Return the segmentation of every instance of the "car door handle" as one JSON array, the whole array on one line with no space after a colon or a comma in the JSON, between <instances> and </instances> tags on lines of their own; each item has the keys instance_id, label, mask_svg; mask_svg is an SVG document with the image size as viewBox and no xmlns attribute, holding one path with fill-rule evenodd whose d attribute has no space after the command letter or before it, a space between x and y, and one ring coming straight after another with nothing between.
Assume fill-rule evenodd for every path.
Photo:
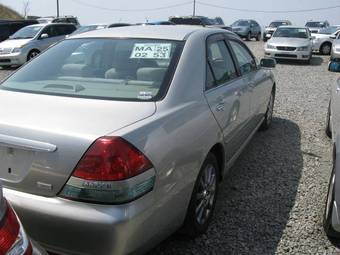
<instances>
[{"instance_id":1,"label":"car door handle","mask_svg":"<svg viewBox=\"0 0 340 255\"><path fill-rule=\"evenodd\" d=\"M216 111L220 112L225 110L225 104L226 103L223 102L219 103L216 107Z\"/></svg>"}]
</instances>

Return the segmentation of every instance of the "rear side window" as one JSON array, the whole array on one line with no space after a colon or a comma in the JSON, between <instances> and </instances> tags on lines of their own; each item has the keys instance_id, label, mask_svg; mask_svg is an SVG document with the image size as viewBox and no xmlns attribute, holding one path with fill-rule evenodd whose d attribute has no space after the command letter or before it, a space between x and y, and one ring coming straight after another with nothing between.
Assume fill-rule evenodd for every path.
<instances>
[{"instance_id":1,"label":"rear side window","mask_svg":"<svg viewBox=\"0 0 340 255\"><path fill-rule=\"evenodd\" d=\"M231 40L230 43L231 46L235 54L239 64L241 73L243 75L251 72L257 69L256 62L252 55L249 52L249 51L245 48L246 47L235 41Z\"/></svg>"},{"instance_id":2,"label":"rear side window","mask_svg":"<svg viewBox=\"0 0 340 255\"><path fill-rule=\"evenodd\" d=\"M237 77L236 69L229 51L224 41L220 40L221 41L209 42L207 46L208 67L210 68L211 74L215 81L212 85L211 81L207 83L207 89L211 88L211 87L220 85L226 83L231 80ZM210 74L208 71L208 79Z\"/></svg>"},{"instance_id":3,"label":"rear side window","mask_svg":"<svg viewBox=\"0 0 340 255\"><path fill-rule=\"evenodd\" d=\"M65 96L133 101L153 101L163 97L169 85L183 47L183 42L178 41L139 39L74 39L61 42L44 53L18 71L1 85L1 89Z\"/></svg>"},{"instance_id":4,"label":"rear side window","mask_svg":"<svg viewBox=\"0 0 340 255\"><path fill-rule=\"evenodd\" d=\"M57 34L60 36L66 35L70 34L76 30L77 29L73 26L65 25L59 25L55 27L57 28Z\"/></svg>"}]
</instances>

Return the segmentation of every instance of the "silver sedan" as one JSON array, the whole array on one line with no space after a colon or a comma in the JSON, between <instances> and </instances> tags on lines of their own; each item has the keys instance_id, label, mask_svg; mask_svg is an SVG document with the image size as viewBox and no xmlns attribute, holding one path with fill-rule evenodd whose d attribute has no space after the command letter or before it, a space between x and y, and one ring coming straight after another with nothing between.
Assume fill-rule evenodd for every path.
<instances>
[{"instance_id":1,"label":"silver sedan","mask_svg":"<svg viewBox=\"0 0 340 255\"><path fill-rule=\"evenodd\" d=\"M339 33L336 38L333 42L331 54L331 60L338 60L339 62L340 58L340 33Z\"/></svg>"},{"instance_id":2,"label":"silver sedan","mask_svg":"<svg viewBox=\"0 0 340 255\"><path fill-rule=\"evenodd\" d=\"M219 184L251 138L259 128L266 129L271 125L276 87L272 72L267 67L275 67L275 59L264 59L259 63L245 44L232 33L219 29L185 26L139 26L100 30L73 36L54 46L15 73L0 86L0 176L4 181L6 196L13 204L30 234L49 251L65 254L94 254L98 255L143 253L180 228L188 235L194 237L206 232L213 215Z\"/></svg>"},{"instance_id":3,"label":"silver sedan","mask_svg":"<svg viewBox=\"0 0 340 255\"><path fill-rule=\"evenodd\" d=\"M275 32L270 40L266 43L265 48L265 56L280 59L301 60L309 63L312 57L312 37L310 33L308 28L302 27L284 26L280 26Z\"/></svg>"}]
</instances>

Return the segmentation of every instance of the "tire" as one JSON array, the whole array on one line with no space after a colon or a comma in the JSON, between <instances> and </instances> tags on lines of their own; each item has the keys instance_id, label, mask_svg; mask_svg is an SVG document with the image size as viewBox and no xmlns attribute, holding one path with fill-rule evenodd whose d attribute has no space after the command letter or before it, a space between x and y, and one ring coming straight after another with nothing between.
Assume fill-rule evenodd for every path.
<instances>
[{"instance_id":1,"label":"tire","mask_svg":"<svg viewBox=\"0 0 340 255\"><path fill-rule=\"evenodd\" d=\"M256 41L261 41L261 33L259 33L256 38Z\"/></svg>"},{"instance_id":2,"label":"tire","mask_svg":"<svg viewBox=\"0 0 340 255\"><path fill-rule=\"evenodd\" d=\"M246 39L247 41L251 41L252 37L251 38L251 33L250 31L247 35Z\"/></svg>"},{"instance_id":3,"label":"tire","mask_svg":"<svg viewBox=\"0 0 340 255\"><path fill-rule=\"evenodd\" d=\"M189 205L185 220L181 232L187 236L193 238L195 238L205 233L207 230L211 221L215 207L218 191L218 182L220 170L218 164L216 157L211 153L209 153L202 166L196 181ZM207 184L207 187L205 188L204 184Z\"/></svg>"},{"instance_id":4,"label":"tire","mask_svg":"<svg viewBox=\"0 0 340 255\"><path fill-rule=\"evenodd\" d=\"M31 50L33 51L30 51L27 57L27 61L30 61L31 60L40 54L40 51L36 50Z\"/></svg>"},{"instance_id":5,"label":"tire","mask_svg":"<svg viewBox=\"0 0 340 255\"><path fill-rule=\"evenodd\" d=\"M323 223L324 230L328 237L335 238L339 238L340 234L339 232L335 231L332 225L333 201L334 202L335 197L334 193L335 181L335 165L333 162L333 168L329 183L328 191L327 196L325 208L324 212Z\"/></svg>"},{"instance_id":6,"label":"tire","mask_svg":"<svg viewBox=\"0 0 340 255\"><path fill-rule=\"evenodd\" d=\"M272 123L273 113L274 109L275 97L275 92L276 91L272 90L271 94L267 108L267 109L264 120L261 126L260 125L260 130L264 131L269 129Z\"/></svg>"},{"instance_id":7,"label":"tire","mask_svg":"<svg viewBox=\"0 0 340 255\"><path fill-rule=\"evenodd\" d=\"M332 138L331 122L331 103L330 101L328 108L326 122L325 134L326 132L327 137Z\"/></svg>"},{"instance_id":8,"label":"tire","mask_svg":"<svg viewBox=\"0 0 340 255\"><path fill-rule=\"evenodd\" d=\"M330 55L331 53L332 48L332 44L327 42L323 44L322 44L320 48L320 50L319 50L322 55Z\"/></svg>"}]
</instances>

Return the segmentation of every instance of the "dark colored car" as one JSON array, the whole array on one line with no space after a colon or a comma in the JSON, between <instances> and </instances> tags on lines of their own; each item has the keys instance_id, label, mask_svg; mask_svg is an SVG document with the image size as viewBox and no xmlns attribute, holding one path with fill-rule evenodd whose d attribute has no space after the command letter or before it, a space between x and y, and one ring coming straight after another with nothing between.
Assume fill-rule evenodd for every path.
<instances>
[{"instance_id":1,"label":"dark colored car","mask_svg":"<svg viewBox=\"0 0 340 255\"><path fill-rule=\"evenodd\" d=\"M22 28L29 25L38 24L38 21L34 20L10 20L12 21L6 20L1 20L0 23L0 41L3 41L7 39L16 32Z\"/></svg>"},{"instance_id":2,"label":"dark colored car","mask_svg":"<svg viewBox=\"0 0 340 255\"><path fill-rule=\"evenodd\" d=\"M227 26L225 26L223 20L219 17L213 18L213 19L203 16L183 16L179 17L175 16L177 17L171 17L170 16L169 21L178 25L192 25L208 27L220 28L225 30L232 31L231 27Z\"/></svg>"},{"instance_id":3,"label":"dark colored car","mask_svg":"<svg viewBox=\"0 0 340 255\"><path fill-rule=\"evenodd\" d=\"M68 23L76 25L78 28L80 25L80 24L77 17L71 16L66 16L56 17L53 16L49 17L43 17L36 20L40 23Z\"/></svg>"},{"instance_id":4,"label":"dark colored car","mask_svg":"<svg viewBox=\"0 0 340 255\"><path fill-rule=\"evenodd\" d=\"M203 16L177 16L175 17L171 17L170 16L169 21L174 23L178 25L193 25L206 26L210 26L215 25L213 21L207 17Z\"/></svg>"},{"instance_id":5,"label":"dark colored car","mask_svg":"<svg viewBox=\"0 0 340 255\"><path fill-rule=\"evenodd\" d=\"M168 21L152 21L154 22L150 22L139 24L142 25L176 25L175 23Z\"/></svg>"},{"instance_id":6,"label":"dark colored car","mask_svg":"<svg viewBox=\"0 0 340 255\"><path fill-rule=\"evenodd\" d=\"M131 26L131 24L127 23L115 23L111 24L107 27L109 28L122 27Z\"/></svg>"},{"instance_id":7,"label":"dark colored car","mask_svg":"<svg viewBox=\"0 0 340 255\"><path fill-rule=\"evenodd\" d=\"M242 38L246 38L249 42L252 38L256 38L257 42L261 40L261 28L259 24L254 20L238 20L231 25L232 29L232 31L238 35Z\"/></svg>"}]
</instances>

